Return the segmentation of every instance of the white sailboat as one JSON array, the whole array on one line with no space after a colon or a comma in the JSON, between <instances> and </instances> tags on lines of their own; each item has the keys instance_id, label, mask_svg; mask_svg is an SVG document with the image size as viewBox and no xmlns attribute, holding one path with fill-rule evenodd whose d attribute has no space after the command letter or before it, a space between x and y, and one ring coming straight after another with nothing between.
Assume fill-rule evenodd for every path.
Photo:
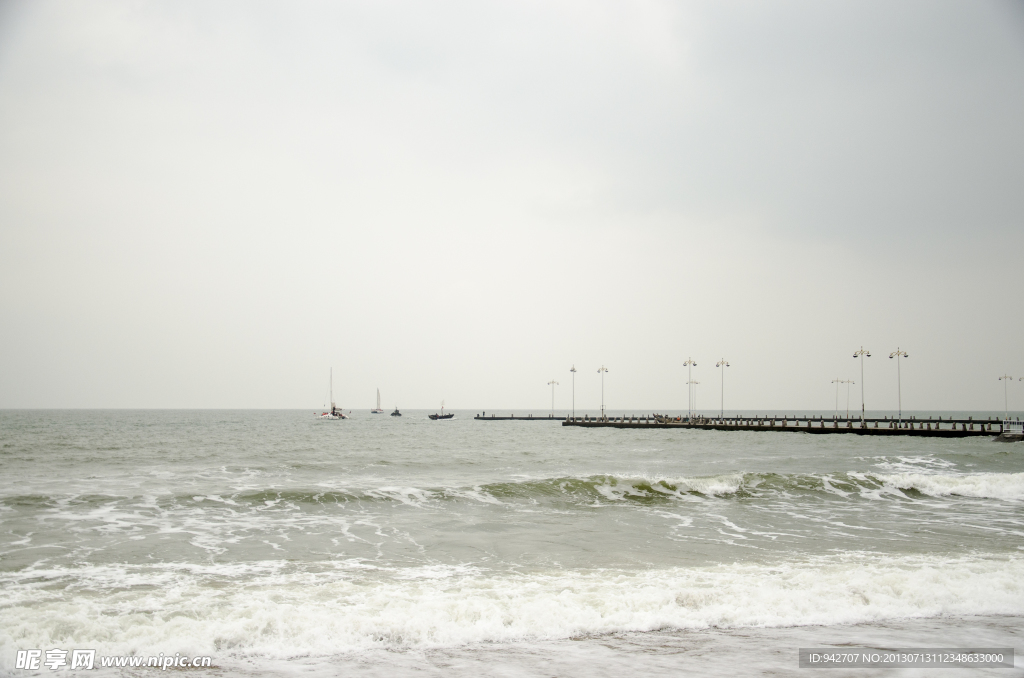
<instances>
[{"instance_id":1,"label":"white sailboat","mask_svg":"<svg viewBox=\"0 0 1024 678\"><path fill-rule=\"evenodd\" d=\"M377 395L376 408L370 411L375 414L380 414L385 412L381 409L381 401L379 387L377 390Z\"/></svg>"},{"instance_id":2,"label":"white sailboat","mask_svg":"<svg viewBox=\"0 0 1024 678\"><path fill-rule=\"evenodd\" d=\"M330 389L329 394L331 407L329 411L325 411L319 415L319 418L324 419L336 420L349 418L340 410L336 406L333 397L333 368L331 368L330 375Z\"/></svg>"}]
</instances>

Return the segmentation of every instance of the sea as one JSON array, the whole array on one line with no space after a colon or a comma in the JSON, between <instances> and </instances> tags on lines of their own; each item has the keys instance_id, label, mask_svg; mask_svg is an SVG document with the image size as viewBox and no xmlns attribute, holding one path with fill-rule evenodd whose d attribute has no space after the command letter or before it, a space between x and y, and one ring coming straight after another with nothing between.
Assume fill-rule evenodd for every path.
<instances>
[{"instance_id":1,"label":"sea","mask_svg":"<svg viewBox=\"0 0 1024 678\"><path fill-rule=\"evenodd\" d=\"M958 670L955 675L1024 676L1024 445L990 439L890 438L769 432L576 428L553 421L475 421L474 412L457 410L454 420L430 421L426 411L405 411L402 418L356 410L346 421L319 420L313 411L0 410L0 673L7 675L154 675L158 668L100 667L100 657L210 657L210 668L172 668L176 676L624 676L799 676L798 648L1016 648L1015 668ZM95 668L18 668L19 651L95 651ZM935 669L839 669L834 675L927 676ZM915 412L919 419L957 413Z\"/></svg>"}]
</instances>

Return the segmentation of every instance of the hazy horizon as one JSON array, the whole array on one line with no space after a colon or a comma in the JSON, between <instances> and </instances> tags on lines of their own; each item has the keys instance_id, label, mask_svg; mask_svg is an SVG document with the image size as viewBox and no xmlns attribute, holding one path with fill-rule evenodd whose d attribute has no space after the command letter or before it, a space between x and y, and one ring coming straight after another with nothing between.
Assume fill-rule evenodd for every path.
<instances>
[{"instance_id":1,"label":"hazy horizon","mask_svg":"<svg viewBox=\"0 0 1024 678\"><path fill-rule=\"evenodd\" d=\"M335 400L347 409L370 408L380 387L384 409L452 408L548 409L555 378L555 409L570 408L572 365L576 365L576 409L599 409L603 363L607 409L687 409L685 359L695 358L701 409L720 400L718 359L726 358L725 410L833 410L835 378L862 381L854 351L865 346L864 383L867 409L897 409L897 346L911 355L901 362L903 411L1003 411L1003 374L1010 374L1009 410L1024 409L1020 249L1024 227L1024 6L1015 2L515 3L70 3L0 1L0 409L313 409L321 407L333 366Z\"/></svg>"},{"instance_id":2,"label":"hazy horizon","mask_svg":"<svg viewBox=\"0 0 1024 678\"><path fill-rule=\"evenodd\" d=\"M0 408L0 412L58 412L63 411L86 412L125 412L140 411L163 412L308 412L319 413L322 407L300 408L138 408ZM738 410L726 408L724 416L766 416L790 414L801 416L808 414L815 415L832 415L834 409L801 409L761 408ZM535 414L542 418L551 408L450 408L446 406L445 411L501 416ZM902 410L903 419L915 416L960 415L970 416L983 415L987 418L1002 419L1004 411L988 410ZM619 407L604 410L608 416L634 415L639 416L655 413L672 416L688 413L686 408L656 408L652 411L637 408ZM866 417L871 418L886 416L896 417L898 410L878 410L866 409ZM430 408L399 408L404 416L413 413L439 412L440 406ZM338 408L347 413L371 414L371 407L344 407L339 403ZM694 410L695 414L718 415L719 409L702 407ZM575 409L577 415L600 413L599 408ZM556 408L554 412L556 419L565 416L570 412L570 408ZM851 419L859 419L861 410L854 410L852 401L849 414ZM1022 411L1010 410L1008 414L1011 419L1021 418ZM840 419L846 419L845 404L838 412Z\"/></svg>"}]
</instances>

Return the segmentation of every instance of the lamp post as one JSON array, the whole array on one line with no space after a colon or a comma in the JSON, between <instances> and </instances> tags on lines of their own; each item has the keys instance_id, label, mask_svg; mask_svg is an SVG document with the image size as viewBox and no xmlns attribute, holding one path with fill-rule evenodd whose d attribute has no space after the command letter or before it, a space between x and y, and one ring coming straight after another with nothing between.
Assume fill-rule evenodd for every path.
<instances>
[{"instance_id":1,"label":"lamp post","mask_svg":"<svg viewBox=\"0 0 1024 678\"><path fill-rule=\"evenodd\" d=\"M608 372L608 369L602 365L597 372L601 375L601 414L603 420L604 418L604 390L603 386L604 380L604 374Z\"/></svg>"},{"instance_id":2,"label":"lamp post","mask_svg":"<svg viewBox=\"0 0 1024 678\"><path fill-rule=\"evenodd\" d=\"M862 393L862 415L861 419L862 423L862 428L865 424L864 388L864 384L863 361L864 357L871 357L870 350L865 350L862 346L859 350L854 352L853 357L855 358L860 357L861 367L861 373L862 381L861 379Z\"/></svg>"},{"instance_id":3,"label":"lamp post","mask_svg":"<svg viewBox=\"0 0 1024 678\"><path fill-rule=\"evenodd\" d=\"M697 410L696 403L696 386L700 384L700 382L691 380L688 382L692 390L693 398L693 410L695 411Z\"/></svg>"},{"instance_id":4,"label":"lamp post","mask_svg":"<svg viewBox=\"0 0 1024 678\"><path fill-rule=\"evenodd\" d=\"M692 417L693 411L694 410L692 384L694 383L692 380L692 367L698 365L692 358L688 358L683 365L688 367L688 418Z\"/></svg>"},{"instance_id":5,"label":"lamp post","mask_svg":"<svg viewBox=\"0 0 1024 678\"><path fill-rule=\"evenodd\" d=\"M724 418L724 369L730 366L728 362L724 358L717 362L715 367L720 367L722 371L721 374L721 409L720 418Z\"/></svg>"},{"instance_id":6,"label":"lamp post","mask_svg":"<svg viewBox=\"0 0 1024 678\"><path fill-rule=\"evenodd\" d=\"M900 366L899 362L901 357L905 358L909 357L906 352L901 351L898 346L897 350L889 355L889 359L896 358L898 369L898 402L899 422L901 427L902 422L901 399L901 383Z\"/></svg>"},{"instance_id":7,"label":"lamp post","mask_svg":"<svg viewBox=\"0 0 1024 678\"><path fill-rule=\"evenodd\" d=\"M551 380L547 385L551 386L552 392L552 397L551 414L553 418L554 409L553 405L554 401L554 387L559 384L556 380Z\"/></svg>"},{"instance_id":8,"label":"lamp post","mask_svg":"<svg viewBox=\"0 0 1024 678\"><path fill-rule=\"evenodd\" d=\"M572 419L575 420L574 405L574 381L576 370L573 364L570 370L572 374Z\"/></svg>"},{"instance_id":9,"label":"lamp post","mask_svg":"<svg viewBox=\"0 0 1024 678\"><path fill-rule=\"evenodd\" d=\"M852 380L847 380L839 383L846 383L848 387L847 392L846 418L848 421L850 417L849 412L850 387L851 384L855 384L856 382Z\"/></svg>"},{"instance_id":10,"label":"lamp post","mask_svg":"<svg viewBox=\"0 0 1024 678\"><path fill-rule=\"evenodd\" d=\"M844 383L844 381L838 378L836 378L830 382L836 384L836 389L835 410L834 419L838 420L838 396L839 384Z\"/></svg>"},{"instance_id":11,"label":"lamp post","mask_svg":"<svg viewBox=\"0 0 1024 678\"><path fill-rule=\"evenodd\" d=\"M1004 419L1008 419L1007 390L1007 382L1012 381L1014 378L1006 374L1002 375L1004 376L999 377L999 380L1004 381Z\"/></svg>"}]
</instances>

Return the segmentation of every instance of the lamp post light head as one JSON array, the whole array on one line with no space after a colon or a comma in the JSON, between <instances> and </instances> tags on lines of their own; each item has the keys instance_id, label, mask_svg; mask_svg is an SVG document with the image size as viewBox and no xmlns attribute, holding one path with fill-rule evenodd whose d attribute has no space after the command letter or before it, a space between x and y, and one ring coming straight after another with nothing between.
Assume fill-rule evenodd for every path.
<instances>
[{"instance_id":1,"label":"lamp post light head","mask_svg":"<svg viewBox=\"0 0 1024 678\"><path fill-rule=\"evenodd\" d=\"M577 372L577 371L573 365L570 370L570 372L574 373Z\"/></svg>"},{"instance_id":2,"label":"lamp post light head","mask_svg":"<svg viewBox=\"0 0 1024 678\"><path fill-rule=\"evenodd\" d=\"M720 367L724 366L725 367L729 367L730 365L728 362L723 359L717 363L716 362L716 367Z\"/></svg>"}]
</instances>

